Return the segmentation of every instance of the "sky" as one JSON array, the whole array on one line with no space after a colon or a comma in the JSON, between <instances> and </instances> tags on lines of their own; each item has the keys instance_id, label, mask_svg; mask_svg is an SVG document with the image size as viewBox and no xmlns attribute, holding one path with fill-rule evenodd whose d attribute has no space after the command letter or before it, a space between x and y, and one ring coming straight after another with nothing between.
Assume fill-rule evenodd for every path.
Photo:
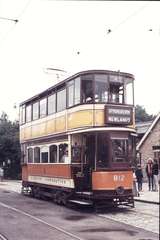
<instances>
[{"instance_id":1,"label":"sky","mask_svg":"<svg viewBox=\"0 0 160 240\"><path fill-rule=\"evenodd\" d=\"M52 86L58 81L57 76L57 72L60 80L82 70L96 69L117 70L130 73L135 76L135 103L143 106L149 114L157 114L160 110L160 70L159 66L160 60L160 3L157 1L60 1L47 0L0 0L0 113L3 111L7 113L10 120L14 120L18 118L19 104L23 101ZM47 71L46 68L56 68L66 71L64 72ZM3 18L18 19L18 23Z\"/></svg>"}]
</instances>

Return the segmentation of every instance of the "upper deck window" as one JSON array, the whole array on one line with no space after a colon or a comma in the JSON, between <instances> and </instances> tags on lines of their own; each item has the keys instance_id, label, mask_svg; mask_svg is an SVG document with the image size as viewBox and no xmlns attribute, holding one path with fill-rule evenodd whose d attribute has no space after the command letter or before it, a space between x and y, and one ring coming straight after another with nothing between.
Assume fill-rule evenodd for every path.
<instances>
[{"instance_id":1,"label":"upper deck window","mask_svg":"<svg viewBox=\"0 0 160 240\"><path fill-rule=\"evenodd\" d=\"M108 81L108 76L105 74L99 74L95 75L95 102L107 102L108 100L108 90L109 86Z\"/></svg>"},{"instance_id":2,"label":"upper deck window","mask_svg":"<svg viewBox=\"0 0 160 240\"><path fill-rule=\"evenodd\" d=\"M20 107L20 124L24 124L25 122L25 105L24 105Z\"/></svg>"},{"instance_id":3,"label":"upper deck window","mask_svg":"<svg viewBox=\"0 0 160 240\"><path fill-rule=\"evenodd\" d=\"M35 120L39 118L39 102L37 102L33 104L33 120Z\"/></svg>"},{"instance_id":4,"label":"upper deck window","mask_svg":"<svg viewBox=\"0 0 160 240\"><path fill-rule=\"evenodd\" d=\"M66 107L66 89L62 89L64 90L60 90L58 93L57 91L57 112L64 110Z\"/></svg>"},{"instance_id":5,"label":"upper deck window","mask_svg":"<svg viewBox=\"0 0 160 240\"><path fill-rule=\"evenodd\" d=\"M82 102L85 103L92 103L93 101L93 79L94 79L93 75L87 74L89 75L85 75L81 77L82 83Z\"/></svg>"},{"instance_id":6,"label":"upper deck window","mask_svg":"<svg viewBox=\"0 0 160 240\"><path fill-rule=\"evenodd\" d=\"M56 109L56 94L53 94L49 96L48 99L48 114L52 114L55 113Z\"/></svg>"},{"instance_id":7,"label":"upper deck window","mask_svg":"<svg viewBox=\"0 0 160 240\"><path fill-rule=\"evenodd\" d=\"M68 82L68 104L67 102L68 107L70 107L79 103L80 103L80 78L77 78L73 80Z\"/></svg>"},{"instance_id":8,"label":"upper deck window","mask_svg":"<svg viewBox=\"0 0 160 240\"><path fill-rule=\"evenodd\" d=\"M30 122L31 120L31 105L28 105L26 108L26 122Z\"/></svg>"},{"instance_id":9,"label":"upper deck window","mask_svg":"<svg viewBox=\"0 0 160 240\"><path fill-rule=\"evenodd\" d=\"M46 116L47 110L47 99L45 98L41 100L40 101L40 118L42 118Z\"/></svg>"}]
</instances>

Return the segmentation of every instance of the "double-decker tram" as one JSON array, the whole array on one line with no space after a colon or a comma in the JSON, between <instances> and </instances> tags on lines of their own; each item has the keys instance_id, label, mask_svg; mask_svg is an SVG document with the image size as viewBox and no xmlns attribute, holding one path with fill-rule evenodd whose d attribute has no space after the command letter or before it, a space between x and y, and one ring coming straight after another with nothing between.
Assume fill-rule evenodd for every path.
<instances>
[{"instance_id":1,"label":"double-decker tram","mask_svg":"<svg viewBox=\"0 0 160 240\"><path fill-rule=\"evenodd\" d=\"M56 203L63 204L70 202L91 203L96 206L113 205L123 205L134 206L134 200L132 190L132 169L131 167L135 157L135 134L134 111L134 75L118 71L98 70L89 70L80 72L60 82L48 89L20 104L20 136L22 156L22 192L29 194L35 197L47 196L53 198Z\"/></svg>"}]
</instances>

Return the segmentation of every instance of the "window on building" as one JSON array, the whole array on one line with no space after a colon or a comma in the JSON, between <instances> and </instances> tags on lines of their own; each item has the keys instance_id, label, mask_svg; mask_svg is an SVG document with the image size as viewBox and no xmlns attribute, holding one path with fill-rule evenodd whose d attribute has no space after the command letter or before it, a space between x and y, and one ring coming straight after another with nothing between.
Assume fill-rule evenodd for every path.
<instances>
[{"instance_id":1,"label":"window on building","mask_svg":"<svg viewBox=\"0 0 160 240\"><path fill-rule=\"evenodd\" d=\"M66 89L64 89L57 92L57 112L61 111L65 109L66 109Z\"/></svg>"},{"instance_id":2,"label":"window on building","mask_svg":"<svg viewBox=\"0 0 160 240\"><path fill-rule=\"evenodd\" d=\"M40 118L42 118L46 116L47 110L47 99L45 98L41 100L40 101Z\"/></svg>"},{"instance_id":3,"label":"window on building","mask_svg":"<svg viewBox=\"0 0 160 240\"><path fill-rule=\"evenodd\" d=\"M26 122L30 122L31 120L31 105L28 105L26 108Z\"/></svg>"},{"instance_id":4,"label":"window on building","mask_svg":"<svg viewBox=\"0 0 160 240\"><path fill-rule=\"evenodd\" d=\"M27 153L28 151L28 163L33 163L33 149L32 148L28 148Z\"/></svg>"},{"instance_id":5,"label":"window on building","mask_svg":"<svg viewBox=\"0 0 160 240\"><path fill-rule=\"evenodd\" d=\"M40 147L35 147L34 150L34 163L40 163Z\"/></svg>"},{"instance_id":6,"label":"window on building","mask_svg":"<svg viewBox=\"0 0 160 240\"><path fill-rule=\"evenodd\" d=\"M39 117L39 102L37 102L33 104L33 120L37 120Z\"/></svg>"},{"instance_id":7,"label":"window on building","mask_svg":"<svg viewBox=\"0 0 160 240\"><path fill-rule=\"evenodd\" d=\"M55 113L56 109L56 94L53 94L49 96L48 99L48 115L51 114Z\"/></svg>"},{"instance_id":8,"label":"window on building","mask_svg":"<svg viewBox=\"0 0 160 240\"><path fill-rule=\"evenodd\" d=\"M50 159L50 163L56 163L57 161L57 146L55 145L51 145L49 148Z\"/></svg>"}]
</instances>

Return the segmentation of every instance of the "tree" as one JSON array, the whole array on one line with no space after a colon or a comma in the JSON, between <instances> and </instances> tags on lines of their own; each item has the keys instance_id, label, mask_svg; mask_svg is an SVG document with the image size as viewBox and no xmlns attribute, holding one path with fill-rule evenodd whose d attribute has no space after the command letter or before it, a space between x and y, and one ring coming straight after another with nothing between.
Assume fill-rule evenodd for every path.
<instances>
[{"instance_id":1,"label":"tree","mask_svg":"<svg viewBox=\"0 0 160 240\"><path fill-rule=\"evenodd\" d=\"M135 110L135 114L136 122L142 122L149 121L153 120L155 116L151 115L148 114L143 106L137 105L136 104Z\"/></svg>"},{"instance_id":2,"label":"tree","mask_svg":"<svg viewBox=\"0 0 160 240\"><path fill-rule=\"evenodd\" d=\"M6 177L14 179L18 178L20 174L20 152L19 133L19 123L18 121L12 122L8 120L8 118L7 114L3 112L0 118L0 166L3 166L5 174Z\"/></svg>"}]
</instances>

